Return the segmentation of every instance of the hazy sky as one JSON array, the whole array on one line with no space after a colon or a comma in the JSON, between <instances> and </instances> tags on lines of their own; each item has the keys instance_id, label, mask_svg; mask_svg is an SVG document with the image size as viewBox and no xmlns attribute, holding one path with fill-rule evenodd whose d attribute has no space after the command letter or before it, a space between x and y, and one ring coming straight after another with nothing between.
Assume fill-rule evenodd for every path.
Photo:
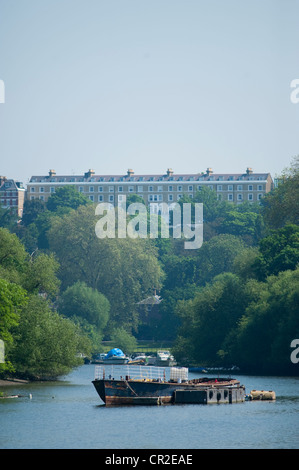
<instances>
[{"instance_id":1,"label":"hazy sky","mask_svg":"<svg viewBox=\"0 0 299 470\"><path fill-rule=\"evenodd\" d=\"M198 173L211 166L215 172L244 172L249 165L256 172L271 172L273 177L289 165L293 156L299 153L299 105L290 101L290 82L299 76L299 0L17 0L0 0L0 79L5 83L5 103L0 105L0 174L26 182L32 175L47 174L50 168L61 174L81 174L92 168L98 174L124 174L130 167L137 173L164 173L169 166L177 173Z\"/></svg>"}]
</instances>

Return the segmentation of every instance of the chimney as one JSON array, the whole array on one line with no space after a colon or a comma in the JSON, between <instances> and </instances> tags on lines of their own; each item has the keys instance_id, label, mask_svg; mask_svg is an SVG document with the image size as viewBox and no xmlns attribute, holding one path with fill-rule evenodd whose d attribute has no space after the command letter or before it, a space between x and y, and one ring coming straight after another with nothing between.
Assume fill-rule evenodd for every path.
<instances>
[{"instance_id":1,"label":"chimney","mask_svg":"<svg viewBox=\"0 0 299 470\"><path fill-rule=\"evenodd\" d=\"M168 177L173 176L173 172L174 173L172 169L170 168L168 168L167 171L167 175Z\"/></svg>"},{"instance_id":2,"label":"chimney","mask_svg":"<svg viewBox=\"0 0 299 470\"><path fill-rule=\"evenodd\" d=\"M212 168L207 168L206 174L208 175L206 176L210 176L213 172Z\"/></svg>"},{"instance_id":3,"label":"chimney","mask_svg":"<svg viewBox=\"0 0 299 470\"><path fill-rule=\"evenodd\" d=\"M249 175L253 173L253 172L252 168L250 168L248 167L246 171L246 174Z\"/></svg>"},{"instance_id":4,"label":"chimney","mask_svg":"<svg viewBox=\"0 0 299 470\"><path fill-rule=\"evenodd\" d=\"M95 172L93 169L89 169L88 172L85 173L84 176L87 180L89 178L96 173Z\"/></svg>"},{"instance_id":5,"label":"chimney","mask_svg":"<svg viewBox=\"0 0 299 470\"><path fill-rule=\"evenodd\" d=\"M133 175L134 175L134 171L132 169L128 169L127 172L127 176L130 177Z\"/></svg>"},{"instance_id":6,"label":"chimney","mask_svg":"<svg viewBox=\"0 0 299 470\"><path fill-rule=\"evenodd\" d=\"M55 170L51 169L49 171L49 177L55 176L56 174Z\"/></svg>"},{"instance_id":7,"label":"chimney","mask_svg":"<svg viewBox=\"0 0 299 470\"><path fill-rule=\"evenodd\" d=\"M4 182L4 180L5 182L7 178L4 176L0 176L0 185L1 187Z\"/></svg>"}]
</instances>

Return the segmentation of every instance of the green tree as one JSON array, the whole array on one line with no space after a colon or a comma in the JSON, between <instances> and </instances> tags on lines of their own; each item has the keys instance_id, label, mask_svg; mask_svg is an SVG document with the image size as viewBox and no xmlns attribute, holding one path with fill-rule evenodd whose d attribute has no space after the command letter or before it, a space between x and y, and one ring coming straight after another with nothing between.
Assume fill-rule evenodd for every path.
<instances>
[{"instance_id":1,"label":"green tree","mask_svg":"<svg viewBox=\"0 0 299 470\"><path fill-rule=\"evenodd\" d=\"M112 334L111 335L111 340L115 346L115 347L119 348L127 355L129 355L136 351L137 345L137 341L135 337L131 334L127 332L124 328L120 327L121 328L116 328L114 329Z\"/></svg>"},{"instance_id":2,"label":"green tree","mask_svg":"<svg viewBox=\"0 0 299 470\"><path fill-rule=\"evenodd\" d=\"M23 212L22 219L22 225L26 227L35 222L36 218L41 214L46 211L46 206L44 201L34 198L36 199L30 200L26 199L24 202Z\"/></svg>"},{"instance_id":3,"label":"green tree","mask_svg":"<svg viewBox=\"0 0 299 470\"><path fill-rule=\"evenodd\" d=\"M47 302L39 296L31 295L27 304L22 310L20 323L15 332L16 338L14 347L10 354L10 358L18 374L29 378L42 379L56 378L61 375L69 372L72 368L82 364L82 360L79 356L79 353L89 355L91 346L90 342L80 331L71 320L64 318L50 308Z\"/></svg>"},{"instance_id":4,"label":"green tree","mask_svg":"<svg viewBox=\"0 0 299 470\"><path fill-rule=\"evenodd\" d=\"M203 285L208 282L212 281L213 278L218 275L225 272L232 272L233 270L235 258L244 250L245 246L241 238L233 235L223 234L211 238L208 242L204 242L202 246L199 250L196 258L197 274L197 284Z\"/></svg>"},{"instance_id":5,"label":"green tree","mask_svg":"<svg viewBox=\"0 0 299 470\"><path fill-rule=\"evenodd\" d=\"M37 253L37 256L31 256L26 271L23 284L24 286L29 292L49 295L50 297L54 297L58 292L60 283L56 275L59 269L59 265L53 254Z\"/></svg>"},{"instance_id":6,"label":"green tree","mask_svg":"<svg viewBox=\"0 0 299 470\"><path fill-rule=\"evenodd\" d=\"M58 212L63 213L67 212L71 209L76 209L80 206L84 206L92 203L86 196L78 191L75 186L64 186L62 187L56 188L56 191L49 198L46 204L48 210L52 212Z\"/></svg>"},{"instance_id":7,"label":"green tree","mask_svg":"<svg viewBox=\"0 0 299 470\"><path fill-rule=\"evenodd\" d=\"M295 269L299 262L299 226L293 225L287 225L280 229L271 231L269 236L262 239L259 244L260 255L255 260L254 266L258 279L263 280L268 276L273 274L276 275L282 271L290 269Z\"/></svg>"},{"instance_id":8,"label":"green tree","mask_svg":"<svg viewBox=\"0 0 299 470\"><path fill-rule=\"evenodd\" d=\"M287 224L294 224L299 225L299 156L296 156L293 160L290 168L284 170L283 174L278 179L278 186L265 196L261 202L265 221L270 228L277 229L282 227Z\"/></svg>"},{"instance_id":9,"label":"green tree","mask_svg":"<svg viewBox=\"0 0 299 470\"><path fill-rule=\"evenodd\" d=\"M96 290L89 287L83 282L79 281L66 289L66 291L62 293L58 303L58 309L60 313L68 317L76 316L85 319L89 323L96 326L98 330L102 331L107 324L109 318L110 304L107 298L102 294Z\"/></svg>"},{"instance_id":10,"label":"green tree","mask_svg":"<svg viewBox=\"0 0 299 470\"><path fill-rule=\"evenodd\" d=\"M85 282L88 286L99 291L107 297L111 306L110 327L121 326L128 328L136 328L138 323L137 302L154 289L160 287L162 272L157 256L156 248L150 240L144 239L108 239L98 239L95 233L96 219L93 206L81 206L76 210L54 220L48 234L51 250L56 253L60 265L59 276L62 282L62 291L77 281Z\"/></svg>"},{"instance_id":11,"label":"green tree","mask_svg":"<svg viewBox=\"0 0 299 470\"><path fill-rule=\"evenodd\" d=\"M231 360L236 361L243 370L250 373L273 373L280 374L297 373L296 365L292 364L290 357L290 343L294 338L298 338L299 332L298 306L299 302L299 268L293 271L285 271L276 276L270 276L264 283L252 280L248 281L244 289L250 299L244 313L236 326L227 338L225 348Z\"/></svg>"},{"instance_id":12,"label":"green tree","mask_svg":"<svg viewBox=\"0 0 299 470\"><path fill-rule=\"evenodd\" d=\"M11 283L3 279L0 279L0 338L5 344L6 351L12 346L14 338L13 329L19 324L19 316L21 309L26 303L27 299L26 292L19 286L13 283ZM7 359L4 364L0 363L0 374L7 370L12 370L12 364Z\"/></svg>"}]
</instances>

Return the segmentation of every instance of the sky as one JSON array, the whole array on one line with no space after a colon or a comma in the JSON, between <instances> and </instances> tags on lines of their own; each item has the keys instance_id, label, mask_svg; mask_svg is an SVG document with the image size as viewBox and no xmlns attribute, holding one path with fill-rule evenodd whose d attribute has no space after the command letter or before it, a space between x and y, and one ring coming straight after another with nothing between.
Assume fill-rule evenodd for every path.
<instances>
[{"instance_id":1,"label":"sky","mask_svg":"<svg viewBox=\"0 0 299 470\"><path fill-rule=\"evenodd\" d=\"M96 174L125 174L130 167L138 174L163 174L171 167L175 173L199 173L210 167L216 173L242 173L250 166L254 172L270 172L273 178L290 165L292 158L299 153L299 104L291 101L291 81L299 78L299 0L0 0L0 83L5 85L4 103L0 101L0 174L27 183L32 175L46 175L51 168L59 175L82 174L93 168Z\"/></svg>"}]
</instances>

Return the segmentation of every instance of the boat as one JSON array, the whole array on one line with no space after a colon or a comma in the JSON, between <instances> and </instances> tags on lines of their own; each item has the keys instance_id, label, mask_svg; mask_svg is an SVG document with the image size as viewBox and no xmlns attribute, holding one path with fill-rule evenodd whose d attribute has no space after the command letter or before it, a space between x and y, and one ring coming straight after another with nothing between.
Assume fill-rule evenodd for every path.
<instances>
[{"instance_id":1,"label":"boat","mask_svg":"<svg viewBox=\"0 0 299 470\"><path fill-rule=\"evenodd\" d=\"M176 362L173 356L174 355L171 355L170 351L166 350L158 350L157 352L157 356L156 365L159 366L166 367L170 367L176 365Z\"/></svg>"},{"instance_id":2,"label":"boat","mask_svg":"<svg viewBox=\"0 0 299 470\"><path fill-rule=\"evenodd\" d=\"M103 359L103 364L108 364L115 365L120 364L118 365L127 364L129 360L120 348L113 348L107 353Z\"/></svg>"},{"instance_id":3,"label":"boat","mask_svg":"<svg viewBox=\"0 0 299 470\"><path fill-rule=\"evenodd\" d=\"M245 388L238 380L231 378L209 378L205 377L188 380L188 368L174 367L170 368L167 372L170 377L166 377L166 372L164 368L151 366L145 367L123 366L121 372L121 376L115 378L117 371L110 370L108 377L104 366L96 366L95 373L95 377L92 382L96 391L103 402L107 405L149 405L194 403L198 404L219 403L235 403L245 401Z\"/></svg>"}]
</instances>

